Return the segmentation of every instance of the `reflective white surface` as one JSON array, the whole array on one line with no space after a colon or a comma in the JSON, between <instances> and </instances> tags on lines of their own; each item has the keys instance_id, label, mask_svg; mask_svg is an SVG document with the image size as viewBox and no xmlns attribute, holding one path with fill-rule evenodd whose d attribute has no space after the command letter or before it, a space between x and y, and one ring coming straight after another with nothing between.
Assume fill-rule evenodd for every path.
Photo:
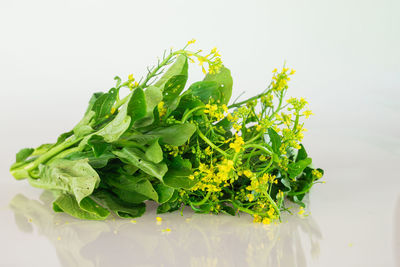
<instances>
[{"instance_id":1,"label":"reflective white surface","mask_svg":"<svg viewBox=\"0 0 400 267\"><path fill-rule=\"evenodd\" d=\"M400 266L400 31L400 2L395 0L369 1L346 0L328 1L269 1L263 0L233 1L162 1L20 0L16 1L0 1L0 100L0 266L186 266L271 266L275 267L334 266L368 267L383 266ZM224 63L232 70L234 78L233 99L245 90L245 96L253 95L262 90L270 79L273 68L281 66L284 60L297 71L290 84L289 95L307 97L314 114L306 124L305 145L315 164L325 170L325 184L316 185L311 192L306 217L287 215L282 224L266 226L253 224L248 216L234 217L193 214L189 209L162 216L162 225L156 224L155 206L149 206L146 214L133 224L129 220L113 219L103 222L78 221L66 215L52 213L49 197L28 185L26 181L15 181L7 172L18 149L53 141L59 133L69 130L80 119L93 92L110 88L115 82L111 79L117 74L124 78L130 73L139 78L165 47L178 47L193 37L199 40L199 48L219 47ZM201 70L191 65L192 81L201 78ZM161 232L169 227L172 232Z\"/></svg>"},{"instance_id":2,"label":"reflective white surface","mask_svg":"<svg viewBox=\"0 0 400 267\"><path fill-rule=\"evenodd\" d=\"M55 214L51 209L51 196L22 183L2 184L0 198L3 205L0 211L0 227L2 235L2 265L7 266L113 266L196 266L279 266L283 267L328 266L400 266L400 187L399 177L396 173L400 159L399 153L386 148L384 144L371 145L372 140L337 134L335 140L329 143L314 156L323 158L322 162L327 171L326 184L315 186L310 196L307 216L299 216L293 207L294 215L286 215L281 224L263 225L252 223L249 216L236 217L195 214L188 209L183 210L183 216L178 212L162 215L162 225L157 224L154 205L149 205L146 214L134 222L117 218L102 222L80 221L63 214ZM349 151L343 155L342 150L347 147ZM328 151L331 157L324 157ZM168 227L171 232L163 232Z\"/></svg>"}]
</instances>

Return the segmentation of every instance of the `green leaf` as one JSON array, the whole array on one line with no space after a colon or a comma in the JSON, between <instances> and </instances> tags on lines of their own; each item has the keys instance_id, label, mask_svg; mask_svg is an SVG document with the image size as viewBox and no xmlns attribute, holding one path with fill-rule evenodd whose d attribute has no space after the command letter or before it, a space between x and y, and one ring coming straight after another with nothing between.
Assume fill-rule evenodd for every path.
<instances>
[{"instance_id":1,"label":"green leaf","mask_svg":"<svg viewBox=\"0 0 400 267\"><path fill-rule=\"evenodd\" d=\"M16 163L24 161L34 152L34 149L32 148L24 148L20 150L16 155Z\"/></svg>"},{"instance_id":2,"label":"green leaf","mask_svg":"<svg viewBox=\"0 0 400 267\"><path fill-rule=\"evenodd\" d=\"M296 162L290 163L288 166L288 171L289 177L293 179L294 178L298 176L302 173L304 169L312 163L312 159L311 158L307 158Z\"/></svg>"},{"instance_id":3,"label":"green leaf","mask_svg":"<svg viewBox=\"0 0 400 267\"><path fill-rule=\"evenodd\" d=\"M118 94L118 90L115 88L111 88L108 93L103 94L97 98L93 105L92 109L95 113L94 118L95 122L99 122L103 119L111 114L111 110L116 100Z\"/></svg>"},{"instance_id":4,"label":"green leaf","mask_svg":"<svg viewBox=\"0 0 400 267\"><path fill-rule=\"evenodd\" d=\"M50 190L58 190L66 192L74 196L78 203L87 196L91 195L94 189L99 185L100 179L97 173L89 164L87 160L78 160L56 159L48 165L39 165L40 174L40 179L35 179L29 178L29 182L32 186Z\"/></svg>"},{"instance_id":5,"label":"green leaf","mask_svg":"<svg viewBox=\"0 0 400 267\"><path fill-rule=\"evenodd\" d=\"M59 212L64 212L70 215L80 219L95 220L103 220L107 218L110 212L106 209L97 204L97 203L88 197L82 199L79 204L74 195L66 194L61 194L53 203L53 207L54 211Z\"/></svg>"},{"instance_id":6,"label":"green leaf","mask_svg":"<svg viewBox=\"0 0 400 267\"><path fill-rule=\"evenodd\" d=\"M189 189L195 185L198 181L195 179L190 179L189 176L193 174L192 172L191 165L190 161L186 159L181 159L183 158L179 156L174 158L174 159L170 164L168 168L168 172L166 173L164 177L164 184L170 187L180 189L180 188Z\"/></svg>"},{"instance_id":7,"label":"green leaf","mask_svg":"<svg viewBox=\"0 0 400 267\"><path fill-rule=\"evenodd\" d=\"M298 162L298 161L306 159L308 156L308 155L303 145L301 144L300 143L301 148L298 151L296 159L296 162Z\"/></svg>"},{"instance_id":8,"label":"green leaf","mask_svg":"<svg viewBox=\"0 0 400 267\"><path fill-rule=\"evenodd\" d=\"M168 186L162 183L158 183L154 188L158 195L158 203L162 204L170 200L174 193L174 188Z\"/></svg>"},{"instance_id":9,"label":"green leaf","mask_svg":"<svg viewBox=\"0 0 400 267\"><path fill-rule=\"evenodd\" d=\"M158 163L162 161L163 159L163 152L159 144L158 139L157 139L153 141L152 141L145 153L146 158L155 163Z\"/></svg>"},{"instance_id":10,"label":"green leaf","mask_svg":"<svg viewBox=\"0 0 400 267\"><path fill-rule=\"evenodd\" d=\"M116 158L116 156L112 153L108 151L103 153L99 156L97 157L95 156L93 151L82 151L84 152L78 151L80 152L75 152L70 154L65 157L65 159L74 160L79 160L84 159L88 160L88 163L94 168L102 168L106 166L111 159Z\"/></svg>"},{"instance_id":11,"label":"green leaf","mask_svg":"<svg viewBox=\"0 0 400 267\"><path fill-rule=\"evenodd\" d=\"M221 104L228 104L232 94L233 79L232 78L231 73L229 69L225 67L222 67L218 73L214 74L212 74L208 73L204 79L204 81L214 81L218 83L219 85L219 90L221 94Z\"/></svg>"},{"instance_id":12,"label":"green leaf","mask_svg":"<svg viewBox=\"0 0 400 267\"><path fill-rule=\"evenodd\" d=\"M146 207L144 203L134 204L129 203L122 201L115 196L111 193L107 191L103 190L99 190L94 193L93 197L102 204L110 210L117 214L120 218L134 218L142 216L145 211Z\"/></svg>"},{"instance_id":13,"label":"green leaf","mask_svg":"<svg viewBox=\"0 0 400 267\"><path fill-rule=\"evenodd\" d=\"M274 129L270 128L268 128L268 133L271 143L272 151L278 155L282 154L280 153L281 139L279 135Z\"/></svg>"},{"instance_id":14,"label":"green leaf","mask_svg":"<svg viewBox=\"0 0 400 267\"><path fill-rule=\"evenodd\" d=\"M132 204L139 204L146 200L150 199L149 198L145 196L138 193L121 189L113 189L113 191L118 197L120 199L125 202Z\"/></svg>"},{"instance_id":15,"label":"green leaf","mask_svg":"<svg viewBox=\"0 0 400 267\"><path fill-rule=\"evenodd\" d=\"M214 81L200 81L194 83L189 87L188 91L190 91L193 95L197 97L205 104L209 103L211 100L217 102L222 102L223 98L222 94L220 90L220 85L218 82Z\"/></svg>"},{"instance_id":16,"label":"green leaf","mask_svg":"<svg viewBox=\"0 0 400 267\"><path fill-rule=\"evenodd\" d=\"M111 144L105 142L103 137L101 136L96 135L92 135L88 141L88 144L92 149L95 157L99 157L100 156L107 150L111 148Z\"/></svg>"},{"instance_id":17,"label":"green leaf","mask_svg":"<svg viewBox=\"0 0 400 267\"><path fill-rule=\"evenodd\" d=\"M102 128L95 133L95 134L103 137L106 142L111 143L117 141L120 137L129 127L131 122L131 118L128 114L127 109L128 111L128 103L125 103L121 108L118 113L112 121L107 124ZM87 142L90 137L89 135L89 137L85 137L81 142L80 146L83 145L87 144Z\"/></svg>"},{"instance_id":18,"label":"green leaf","mask_svg":"<svg viewBox=\"0 0 400 267\"><path fill-rule=\"evenodd\" d=\"M151 183L145 176L133 176L122 174L115 176L110 176L105 178L105 182L115 188L131 192L135 192L155 201L158 201L158 195Z\"/></svg>"},{"instance_id":19,"label":"green leaf","mask_svg":"<svg viewBox=\"0 0 400 267\"><path fill-rule=\"evenodd\" d=\"M119 151L113 151L114 154L120 158L123 162L131 164L137 167L146 173L157 178L162 181L164 175L168 169L165 163L159 163L157 164L147 160L145 154L138 149L134 148L124 148Z\"/></svg>"},{"instance_id":20,"label":"green leaf","mask_svg":"<svg viewBox=\"0 0 400 267\"><path fill-rule=\"evenodd\" d=\"M94 131L90 124L92 120L95 117L96 113L92 110L85 114L85 115L77 125L73 128L73 132L76 137L84 136Z\"/></svg>"},{"instance_id":21,"label":"green leaf","mask_svg":"<svg viewBox=\"0 0 400 267\"><path fill-rule=\"evenodd\" d=\"M89 101L89 104L85 112L85 115L89 113L93 108L94 105L98 98L102 96L105 93L101 92L98 92L94 93L91 97Z\"/></svg>"},{"instance_id":22,"label":"green leaf","mask_svg":"<svg viewBox=\"0 0 400 267\"><path fill-rule=\"evenodd\" d=\"M162 94L161 90L157 87L153 86L149 86L144 92L145 96L146 106L146 115L142 118L137 120L134 124L135 128L138 128L147 126L152 124L154 120L154 115L153 113L156 106L161 102L163 97Z\"/></svg>"},{"instance_id":23,"label":"green leaf","mask_svg":"<svg viewBox=\"0 0 400 267\"><path fill-rule=\"evenodd\" d=\"M236 213L234 208L225 204L222 204L221 207L222 209L221 210L225 213L230 215L235 216Z\"/></svg>"},{"instance_id":24,"label":"green leaf","mask_svg":"<svg viewBox=\"0 0 400 267\"><path fill-rule=\"evenodd\" d=\"M132 95L129 100L127 110L127 115L131 117L131 123L133 123L139 119L143 118L146 114L146 100L144 92L139 86L138 88L136 88L132 94Z\"/></svg>"},{"instance_id":25,"label":"green leaf","mask_svg":"<svg viewBox=\"0 0 400 267\"><path fill-rule=\"evenodd\" d=\"M180 99L179 95L183 90L185 86L188 76L186 75L175 75L168 80L164 87L163 94L163 100L170 111L172 111L176 109L179 103Z\"/></svg>"},{"instance_id":26,"label":"green leaf","mask_svg":"<svg viewBox=\"0 0 400 267\"><path fill-rule=\"evenodd\" d=\"M185 123L183 124L179 124L167 127L159 128L148 132L147 134L159 137L162 142L165 143L176 146L180 146L187 142L196 130L196 126L193 124L189 123Z\"/></svg>"},{"instance_id":27,"label":"green leaf","mask_svg":"<svg viewBox=\"0 0 400 267\"><path fill-rule=\"evenodd\" d=\"M179 75L186 75L187 77L188 71L188 66L187 57L184 55L179 55L174 63L164 74L154 85L164 91L164 87L167 82L174 76Z\"/></svg>"}]
</instances>

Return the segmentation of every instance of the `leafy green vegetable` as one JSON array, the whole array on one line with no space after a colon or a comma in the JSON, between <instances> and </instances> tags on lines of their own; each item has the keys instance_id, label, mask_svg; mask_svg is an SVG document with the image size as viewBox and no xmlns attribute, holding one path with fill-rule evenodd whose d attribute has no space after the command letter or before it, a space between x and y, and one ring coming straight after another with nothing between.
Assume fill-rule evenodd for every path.
<instances>
[{"instance_id":1,"label":"leafy green vegetable","mask_svg":"<svg viewBox=\"0 0 400 267\"><path fill-rule=\"evenodd\" d=\"M288 83L294 71L284 67L281 71L275 70L270 85L258 95L242 101L229 104L232 94L233 81L230 70L223 65L218 50L214 48L207 54L188 50L187 46L163 56L156 66L148 68L147 75L137 82L131 73L125 82L118 76L114 78L116 85L107 91L94 93L83 116L73 129L60 135L55 143L41 145L35 148L24 148L17 153L15 162L9 170L17 180L28 178L30 185L52 191L57 197L52 208L57 212L64 212L80 219L103 220L112 212L122 218L133 218L141 216L145 211L145 201L153 201L158 204L157 213L172 212L189 205L196 213L224 213L232 215L242 212L250 213L256 222L268 223L274 220L280 220L281 213L287 210L284 199L288 199L304 207L304 198L313 186L318 183L324 174L323 170L312 165L312 160L301 143L304 131L302 119L312 114L303 98L284 99L288 89ZM198 62L205 75L204 79L194 82L187 88L189 62ZM125 89L126 97L120 97Z\"/></svg>"}]
</instances>

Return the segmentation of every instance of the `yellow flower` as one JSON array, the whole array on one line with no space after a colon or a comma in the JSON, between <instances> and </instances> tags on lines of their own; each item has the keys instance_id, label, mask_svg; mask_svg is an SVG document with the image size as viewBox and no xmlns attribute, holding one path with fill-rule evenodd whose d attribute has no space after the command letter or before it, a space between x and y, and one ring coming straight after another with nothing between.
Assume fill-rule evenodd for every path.
<instances>
[{"instance_id":1,"label":"yellow flower","mask_svg":"<svg viewBox=\"0 0 400 267\"><path fill-rule=\"evenodd\" d=\"M309 118L309 116L313 115L312 111L310 110L305 110L303 113L304 116L305 114L306 118Z\"/></svg>"},{"instance_id":2,"label":"yellow flower","mask_svg":"<svg viewBox=\"0 0 400 267\"><path fill-rule=\"evenodd\" d=\"M249 202L252 202L254 199L254 195L253 194L249 194L247 195Z\"/></svg>"},{"instance_id":3,"label":"yellow flower","mask_svg":"<svg viewBox=\"0 0 400 267\"><path fill-rule=\"evenodd\" d=\"M236 131L240 131L242 127L242 126L238 124L234 124L233 127Z\"/></svg>"},{"instance_id":4,"label":"yellow flower","mask_svg":"<svg viewBox=\"0 0 400 267\"><path fill-rule=\"evenodd\" d=\"M269 218L265 217L264 219L263 217L262 223L265 224L270 224L271 220Z\"/></svg>"},{"instance_id":5,"label":"yellow flower","mask_svg":"<svg viewBox=\"0 0 400 267\"><path fill-rule=\"evenodd\" d=\"M207 147L205 150L205 154L208 155L212 155L212 151L211 151L210 147Z\"/></svg>"},{"instance_id":6,"label":"yellow flower","mask_svg":"<svg viewBox=\"0 0 400 267\"><path fill-rule=\"evenodd\" d=\"M262 219L259 215L255 214L253 215L254 217L253 222L256 223L258 223L262 221Z\"/></svg>"},{"instance_id":7,"label":"yellow flower","mask_svg":"<svg viewBox=\"0 0 400 267\"><path fill-rule=\"evenodd\" d=\"M197 41L195 39L191 39L191 40L187 42L187 45L193 44Z\"/></svg>"},{"instance_id":8,"label":"yellow flower","mask_svg":"<svg viewBox=\"0 0 400 267\"><path fill-rule=\"evenodd\" d=\"M292 69L290 73L290 75L291 75L295 74L296 70Z\"/></svg>"},{"instance_id":9,"label":"yellow flower","mask_svg":"<svg viewBox=\"0 0 400 267\"><path fill-rule=\"evenodd\" d=\"M256 130L259 131L262 129L262 126L258 124L257 126L256 124Z\"/></svg>"},{"instance_id":10,"label":"yellow flower","mask_svg":"<svg viewBox=\"0 0 400 267\"><path fill-rule=\"evenodd\" d=\"M129 74L128 77L129 82L130 81L134 81L135 80L133 76L133 74Z\"/></svg>"},{"instance_id":11,"label":"yellow flower","mask_svg":"<svg viewBox=\"0 0 400 267\"><path fill-rule=\"evenodd\" d=\"M318 179L320 179L322 177L322 173L315 169L312 171L312 175Z\"/></svg>"},{"instance_id":12,"label":"yellow flower","mask_svg":"<svg viewBox=\"0 0 400 267\"><path fill-rule=\"evenodd\" d=\"M159 222L163 221L162 220L162 218L160 217L156 217L156 220Z\"/></svg>"},{"instance_id":13,"label":"yellow flower","mask_svg":"<svg viewBox=\"0 0 400 267\"><path fill-rule=\"evenodd\" d=\"M237 152L240 152L241 148L242 150L242 146L244 143L243 138L239 136L236 135L236 138L234 142L229 144L229 147L234 149L236 153Z\"/></svg>"},{"instance_id":14,"label":"yellow flower","mask_svg":"<svg viewBox=\"0 0 400 267\"><path fill-rule=\"evenodd\" d=\"M228 111L229 111L227 106L224 104L223 103L222 107L224 111L224 112L228 113Z\"/></svg>"},{"instance_id":15,"label":"yellow flower","mask_svg":"<svg viewBox=\"0 0 400 267\"><path fill-rule=\"evenodd\" d=\"M243 173L246 177L250 178L254 175L253 174L250 170L247 170L243 171Z\"/></svg>"},{"instance_id":16,"label":"yellow flower","mask_svg":"<svg viewBox=\"0 0 400 267\"><path fill-rule=\"evenodd\" d=\"M165 115L167 112L167 110L164 106L164 102L162 101L160 102L159 102L157 107L158 107L159 116L161 117Z\"/></svg>"},{"instance_id":17,"label":"yellow flower","mask_svg":"<svg viewBox=\"0 0 400 267\"><path fill-rule=\"evenodd\" d=\"M277 68L275 68L272 72L272 73L276 73L277 72Z\"/></svg>"}]
</instances>

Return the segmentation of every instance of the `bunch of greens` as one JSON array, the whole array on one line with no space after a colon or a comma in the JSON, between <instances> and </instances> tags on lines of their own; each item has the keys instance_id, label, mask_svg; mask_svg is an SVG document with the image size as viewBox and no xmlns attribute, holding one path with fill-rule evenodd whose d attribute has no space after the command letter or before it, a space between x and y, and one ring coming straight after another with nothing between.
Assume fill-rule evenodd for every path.
<instances>
[{"instance_id":1,"label":"bunch of greens","mask_svg":"<svg viewBox=\"0 0 400 267\"><path fill-rule=\"evenodd\" d=\"M200 213L225 213L234 215L240 211L251 214L256 222L268 223L272 220L279 219L282 211L286 210L284 198L304 206L303 199L312 186L322 177L324 171L313 167L312 162L301 142L304 130L301 119L312 115L304 99L290 98L284 101L290 77L295 72L284 67L281 71L273 70L273 81L262 93L244 101L229 104L232 92L232 79L229 69L223 66L218 52L215 48L205 56L201 50L195 52L187 49L190 41L184 48L166 53L156 66L149 68L146 76L137 83L131 74L126 82L115 76L116 85L107 92L94 93L83 117L71 131L61 134L55 143L42 145L36 148L25 148L18 152L10 171L17 180L27 178L31 185L54 192L57 197L53 204L55 212L65 212L81 219L104 220L112 212L123 218L140 217L145 211L145 201L151 200L159 203L157 213L171 212L187 206ZM204 80L193 83L185 90L188 74L188 62L196 62L200 64L205 75ZM120 97L121 90L130 90L125 98Z\"/></svg>"}]
</instances>

